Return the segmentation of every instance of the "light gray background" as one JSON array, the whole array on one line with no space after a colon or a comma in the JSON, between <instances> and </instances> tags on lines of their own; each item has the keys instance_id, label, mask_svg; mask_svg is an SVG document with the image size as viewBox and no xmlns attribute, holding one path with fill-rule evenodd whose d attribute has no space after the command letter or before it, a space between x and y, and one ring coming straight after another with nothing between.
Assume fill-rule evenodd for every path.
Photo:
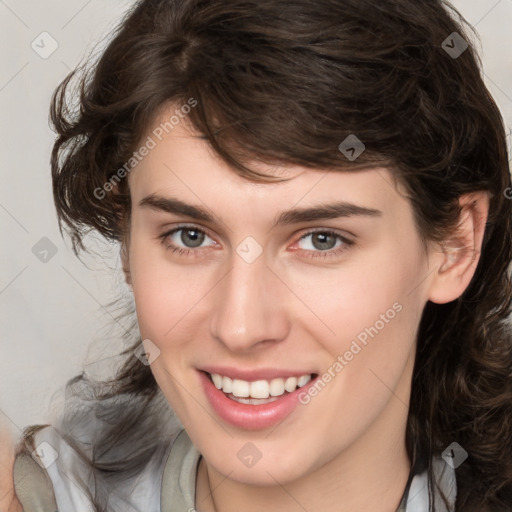
<instances>
[{"instance_id":1,"label":"light gray background","mask_svg":"<svg viewBox=\"0 0 512 512\"><path fill-rule=\"evenodd\" d=\"M122 348L115 332L105 330L113 323L111 309L104 307L124 290L116 248L98 244L98 251L107 251L107 257L86 257L87 268L71 252L69 244L59 234L52 201L49 164L53 135L48 126L48 107L52 91L71 69L107 35L121 15L132 4L131 0L0 0L0 34L2 47L0 72L1 144L0 233L1 237L0 298L0 421L6 420L14 433L19 435L20 429L29 424L51 421L51 415L60 409L65 381L85 369L93 374L104 372L94 361L101 360L115 364L114 355ZM505 116L510 147L512 113L512 0L455 0L454 4L477 29L481 38L481 52L487 84ZM45 263L38 259L31 248L45 236L57 247L57 253ZM52 41L41 32L48 32L59 46L49 57L43 58L31 47L32 41L41 54L50 50Z\"/></svg>"}]
</instances>

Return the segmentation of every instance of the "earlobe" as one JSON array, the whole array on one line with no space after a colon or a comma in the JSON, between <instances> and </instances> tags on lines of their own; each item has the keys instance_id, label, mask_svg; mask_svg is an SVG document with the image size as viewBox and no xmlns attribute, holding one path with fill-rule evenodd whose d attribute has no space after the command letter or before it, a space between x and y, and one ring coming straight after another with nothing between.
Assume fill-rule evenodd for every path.
<instances>
[{"instance_id":1,"label":"earlobe","mask_svg":"<svg viewBox=\"0 0 512 512\"><path fill-rule=\"evenodd\" d=\"M453 235L443 243L435 258L437 266L431 285L428 300L440 304L450 302L461 296L469 284L479 262L488 214L489 202L489 194L483 190L461 196L459 200L461 211L457 228Z\"/></svg>"}]
</instances>

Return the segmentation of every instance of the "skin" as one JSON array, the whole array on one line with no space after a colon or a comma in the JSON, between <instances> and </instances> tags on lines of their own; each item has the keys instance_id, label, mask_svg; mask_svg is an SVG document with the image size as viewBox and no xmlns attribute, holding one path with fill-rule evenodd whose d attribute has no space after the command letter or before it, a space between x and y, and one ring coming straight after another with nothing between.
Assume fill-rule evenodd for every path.
<instances>
[{"instance_id":1,"label":"skin","mask_svg":"<svg viewBox=\"0 0 512 512\"><path fill-rule=\"evenodd\" d=\"M426 251L416 228L410 203L393 183L389 169L350 172L328 172L292 166L279 169L259 163L253 167L291 178L282 183L256 183L240 177L212 153L206 142L197 137L183 121L150 152L129 176L132 205L130 234L124 263L128 281L132 286L142 338L151 340L161 352L151 366L157 382L202 456L198 471L196 507L205 512L283 510L334 511L373 510L394 511L399 504L411 466L405 448L405 431L415 351L415 340L421 313L427 301L446 302L456 299L467 287L477 265L488 206L487 196L482 193L462 197L461 229L442 247L430 243ZM245 368L273 367L325 372L365 327L371 326L397 301L403 308L309 404L300 406L277 427L259 431L240 430L222 421L212 409L200 385L196 368L212 363ZM357 216L275 227L272 222L282 210L341 200L383 212L378 216ZM172 197L207 209L218 219L215 223L194 221L187 217L140 206L140 201L147 196ZM331 229L355 242L339 254L328 258L310 256L323 252L307 234L312 230ZM263 247L263 253L252 263L245 262L235 249L249 235ZM162 241L161 236L185 223L207 234L199 249L180 231ZM263 455L257 464L248 469L237 457L238 451L250 440ZM184 256L169 249L171 244L194 251ZM342 242L337 241L327 248L332 253Z\"/></svg>"},{"instance_id":2,"label":"skin","mask_svg":"<svg viewBox=\"0 0 512 512\"><path fill-rule=\"evenodd\" d=\"M201 454L196 483L196 508L202 512L279 511L339 512L380 510L395 512L404 490L411 465L404 444L417 330L422 310L428 300L443 303L458 298L470 282L478 261L489 203L485 192L460 197L462 210L459 228L443 245L421 243L409 202L395 185L387 168L343 173L292 166L278 168L253 162L254 168L290 178L282 183L255 183L237 175L182 121L136 167L128 176L132 202L130 228L122 255L127 281L132 287L142 339L150 339L160 352L151 365L155 379ZM403 309L306 405L300 405L284 421L270 429L248 431L231 426L217 417L202 391L196 369L209 363L251 368L272 367L325 373L363 330L373 325L397 302ZM274 220L282 211L341 200L382 212L376 216L355 216L274 227ZM139 205L148 196L174 197L209 210L217 220L209 223ZM16 512L21 509L12 489L12 448L4 449L0 477L0 509ZM170 243L186 248L178 234L161 237L185 223L207 233L201 248L186 256L171 252ZM235 248L249 235L264 249L261 255L250 264L238 255ZM354 243L350 246L335 238L326 250L314 245L310 231L333 230ZM261 459L248 469L236 455L249 440L261 452ZM324 252L333 252L341 246L345 249L332 257L322 257Z\"/></svg>"}]
</instances>

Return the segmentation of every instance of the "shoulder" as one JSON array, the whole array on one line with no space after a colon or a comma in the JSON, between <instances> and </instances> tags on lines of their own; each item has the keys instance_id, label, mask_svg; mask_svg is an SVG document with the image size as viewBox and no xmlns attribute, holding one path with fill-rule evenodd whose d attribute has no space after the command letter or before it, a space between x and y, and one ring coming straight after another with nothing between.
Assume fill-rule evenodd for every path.
<instances>
[{"instance_id":1,"label":"shoulder","mask_svg":"<svg viewBox=\"0 0 512 512\"><path fill-rule=\"evenodd\" d=\"M21 453L16 458L13 471L15 492L25 512L39 511L44 512L55 512L57 509L52 483L47 473L31 456L26 453Z\"/></svg>"},{"instance_id":2,"label":"shoulder","mask_svg":"<svg viewBox=\"0 0 512 512\"><path fill-rule=\"evenodd\" d=\"M67 510L79 509L88 512L94 510L90 500L83 491L88 485L83 487L73 483L78 479L82 479L86 476L85 463L80 464L81 457L51 425L30 427L25 436L22 448L16 456L13 475L16 494L23 507L24 512L38 511L45 512L54 512L58 509Z\"/></svg>"},{"instance_id":3,"label":"shoulder","mask_svg":"<svg viewBox=\"0 0 512 512\"><path fill-rule=\"evenodd\" d=\"M142 510L149 512L160 512L160 497L163 467L168 458L171 442L162 443L142 465L134 472L126 471L120 466L118 470L103 471L98 466L91 463L92 449L87 450L87 445L77 444L53 426L44 426L28 437L23 451L16 456L14 475L16 492L25 512L54 512L58 510L80 510L80 512L95 512L101 504L108 504L109 510L121 512L138 512Z\"/></svg>"}]
</instances>

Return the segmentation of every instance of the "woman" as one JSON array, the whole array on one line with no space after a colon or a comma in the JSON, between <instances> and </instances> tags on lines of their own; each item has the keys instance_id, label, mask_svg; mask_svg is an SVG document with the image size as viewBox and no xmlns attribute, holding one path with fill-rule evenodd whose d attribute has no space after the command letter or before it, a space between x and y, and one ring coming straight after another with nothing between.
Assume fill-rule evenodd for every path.
<instances>
[{"instance_id":1,"label":"woman","mask_svg":"<svg viewBox=\"0 0 512 512\"><path fill-rule=\"evenodd\" d=\"M137 320L136 335L123 367L110 382L94 382L82 375L69 384L70 399L65 416L54 426L28 428L14 467L15 490L25 510L247 511L266 510L307 511L499 511L512 509L512 350L507 317L510 309L511 205L506 196L510 181L503 121L483 82L476 55L458 13L442 1L264 1L141 0L133 8L96 64L82 76L78 106L67 102L74 74L58 87L50 111L58 137L52 155L54 197L61 225L69 232L78 253L90 228L120 244L124 274L133 294Z\"/></svg>"}]
</instances>

